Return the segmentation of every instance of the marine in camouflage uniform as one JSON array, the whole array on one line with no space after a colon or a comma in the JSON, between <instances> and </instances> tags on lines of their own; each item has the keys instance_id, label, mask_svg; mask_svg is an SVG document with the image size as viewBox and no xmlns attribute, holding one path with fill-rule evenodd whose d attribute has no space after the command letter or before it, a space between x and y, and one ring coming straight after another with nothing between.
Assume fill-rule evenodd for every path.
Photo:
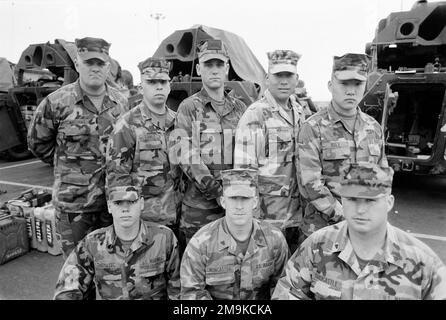
<instances>
[{"instance_id":1,"label":"marine in camouflage uniform","mask_svg":"<svg viewBox=\"0 0 446 320\"><path fill-rule=\"evenodd\" d=\"M279 281L273 295L273 299L306 299L387 300L402 299L433 300L446 299L446 268L438 256L426 245L411 235L387 223L387 214L392 209L393 199L391 188L393 173L391 168L369 163L347 165L342 174L340 193L343 199L355 199L360 202L388 201L392 197L389 207L382 209L373 204L365 210L363 204L359 204L363 208L346 213L346 220L319 230L308 237L287 263L284 275ZM377 250L369 261L359 257L360 248L352 235L362 229L362 238L372 242L377 242ZM356 221L357 217L373 220L372 222ZM375 239L375 234L380 234L380 240ZM369 248L374 245L365 243Z\"/></svg>"},{"instance_id":2,"label":"marine in camouflage uniform","mask_svg":"<svg viewBox=\"0 0 446 320\"><path fill-rule=\"evenodd\" d=\"M299 236L299 226L302 219L302 215L296 170L297 136L301 124L305 119L305 115L301 106L289 96L294 94L298 79L296 66L300 56L295 52L288 50L277 50L268 54L269 66L267 83L268 87L263 98L249 106L239 122L236 134L235 159L235 167L259 169L259 179L260 209L257 214L259 218L268 222L279 228L285 233L292 252L296 249ZM288 92L283 93L281 88L287 88Z\"/></svg>"},{"instance_id":3,"label":"marine in camouflage uniform","mask_svg":"<svg viewBox=\"0 0 446 320\"><path fill-rule=\"evenodd\" d=\"M266 222L253 219L253 210L257 201L257 171L246 169L235 169L222 171L223 196L222 203L226 208L226 216L202 227L191 239L184 253L181 265L181 298L194 300L203 299L254 300L263 299L269 299L282 272L288 257L288 249L286 241L281 231Z\"/></svg>"},{"instance_id":4,"label":"marine in camouflage uniform","mask_svg":"<svg viewBox=\"0 0 446 320\"><path fill-rule=\"evenodd\" d=\"M217 202L222 193L220 171L233 168L234 133L238 122L246 107L243 102L224 92L224 78L229 69L227 47L219 40L208 40L199 47L197 71L201 72L204 87L197 93L184 100L180 105L175 123L174 140L180 139L180 143L171 152L172 158L176 158L187 181L182 202L180 225L180 242L183 247L200 227L223 216L225 212ZM222 101L218 101L211 97L210 90L213 96L219 94ZM215 86L215 80L209 80L210 77L217 78L221 81ZM208 87L205 81L212 82L213 88Z\"/></svg>"},{"instance_id":5,"label":"marine in camouflage uniform","mask_svg":"<svg viewBox=\"0 0 446 320\"><path fill-rule=\"evenodd\" d=\"M141 187L145 203L142 215L143 220L150 221L164 225L176 230L177 220L177 210L181 201L180 194L174 186L174 181L168 156L169 136L173 129L176 113L164 105L170 90L169 79L170 63L163 59L149 58L138 65L142 76L143 86L152 86L145 94L143 101L137 106L122 116L117 122L113 133L110 139L107 154L107 185L110 187L122 185L133 185ZM155 113L152 109L151 102L155 95L164 95L161 108L157 106L164 114ZM168 83L151 83L155 81Z\"/></svg>"},{"instance_id":6,"label":"marine in camouflage uniform","mask_svg":"<svg viewBox=\"0 0 446 320\"><path fill-rule=\"evenodd\" d=\"M67 257L76 244L89 232L99 227L110 225L112 220L107 211L104 187L105 183L105 153L109 135L118 116L128 110L127 101L116 89L104 84L109 61L108 50L110 46L105 40L93 38L76 39L76 45L78 50L76 64L80 74L80 79L57 90L46 97L39 105L28 132L28 146L35 156L39 157L42 161L54 164L54 180L52 200L57 212L57 232L61 238L64 257ZM97 96L103 100L98 102L92 95L87 94L86 89L93 91L91 81L95 81L94 85L105 90ZM91 76L93 72L104 78L95 77L91 80Z\"/></svg>"},{"instance_id":7,"label":"marine in camouflage uniform","mask_svg":"<svg viewBox=\"0 0 446 320\"><path fill-rule=\"evenodd\" d=\"M139 230L129 248L125 248L124 243L117 234L114 219L114 225L96 230L86 236L71 253L62 268L56 286L54 299L59 300L67 299L72 300L82 300L95 283L102 299L141 299L148 300L171 299L178 299L180 291L179 269L180 263L177 241L173 233L169 228L153 223L144 221L138 218ZM138 190L131 186L110 188L109 201L138 201L139 197Z\"/></svg>"},{"instance_id":8,"label":"marine in camouflage uniform","mask_svg":"<svg viewBox=\"0 0 446 320\"><path fill-rule=\"evenodd\" d=\"M368 56L361 54L347 54L341 57L334 57L331 87L333 98L328 108L323 109L304 122L299 133L298 144L298 177L301 183L300 188L304 201L304 217L302 225L303 233L307 236L313 232L325 226L339 222L343 219L339 192L340 168L349 163L363 161L387 165L387 161L384 150L384 142L382 129L378 122L360 110L357 106L364 93L368 67ZM347 104L344 99L351 99L350 106L345 107L353 111L353 116L345 116L340 113L340 104ZM356 82L354 90L350 87L350 81ZM339 99L343 99L341 103L335 102ZM348 85L339 84L344 82Z\"/></svg>"}]
</instances>

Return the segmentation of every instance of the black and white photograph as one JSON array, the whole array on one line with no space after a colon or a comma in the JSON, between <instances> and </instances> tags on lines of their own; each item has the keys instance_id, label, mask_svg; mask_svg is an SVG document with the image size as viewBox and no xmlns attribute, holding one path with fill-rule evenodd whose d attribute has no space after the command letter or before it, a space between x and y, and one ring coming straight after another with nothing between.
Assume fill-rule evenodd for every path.
<instances>
[{"instance_id":1,"label":"black and white photograph","mask_svg":"<svg viewBox=\"0 0 446 320\"><path fill-rule=\"evenodd\" d=\"M269 1L203 0L0 0L0 300L160 300L169 304L157 305L159 318L209 319L230 316L266 318L293 311L294 304L278 304L285 300L446 300L446 1L406 0ZM197 300L221 300L211 305Z\"/></svg>"}]
</instances>

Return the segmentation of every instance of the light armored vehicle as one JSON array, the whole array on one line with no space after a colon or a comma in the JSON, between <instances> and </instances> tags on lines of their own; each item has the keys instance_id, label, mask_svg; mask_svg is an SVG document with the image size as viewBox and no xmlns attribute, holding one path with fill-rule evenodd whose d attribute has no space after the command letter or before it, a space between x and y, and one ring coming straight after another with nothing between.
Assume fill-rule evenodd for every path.
<instances>
[{"instance_id":1,"label":"light armored vehicle","mask_svg":"<svg viewBox=\"0 0 446 320\"><path fill-rule=\"evenodd\" d=\"M366 45L366 53L372 57L371 71L368 78L366 93L359 107L379 121L384 130L388 161L395 171L429 174L446 174L446 118L445 114L446 106L445 94L446 84L446 2L435 2L417 1L410 11L391 13L387 18L380 20L374 40Z\"/></svg>"}]
</instances>

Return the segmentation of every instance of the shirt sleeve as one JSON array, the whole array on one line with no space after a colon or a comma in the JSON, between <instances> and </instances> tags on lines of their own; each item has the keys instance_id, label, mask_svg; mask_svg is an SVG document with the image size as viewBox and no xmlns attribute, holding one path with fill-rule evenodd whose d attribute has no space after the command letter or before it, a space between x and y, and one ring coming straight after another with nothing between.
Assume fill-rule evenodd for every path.
<instances>
[{"instance_id":1,"label":"shirt sleeve","mask_svg":"<svg viewBox=\"0 0 446 320\"><path fill-rule=\"evenodd\" d=\"M310 290L311 286L312 276L311 278L313 261L311 244L309 238L307 238L288 261L285 268L284 274L278 281L272 296L272 300L309 300L314 298Z\"/></svg>"},{"instance_id":2,"label":"shirt sleeve","mask_svg":"<svg viewBox=\"0 0 446 320\"><path fill-rule=\"evenodd\" d=\"M271 281L270 291L271 297L277 284L277 283L283 272L289 257L289 248L284 236L281 231L277 231L278 241L278 245L276 249L275 259L274 266L274 274Z\"/></svg>"},{"instance_id":3,"label":"shirt sleeve","mask_svg":"<svg viewBox=\"0 0 446 320\"><path fill-rule=\"evenodd\" d=\"M423 287L422 294L423 300L446 300L446 267L445 265L436 254L432 252L433 256L432 262L425 265L428 266L428 273L425 277L426 280Z\"/></svg>"},{"instance_id":4,"label":"shirt sleeve","mask_svg":"<svg viewBox=\"0 0 446 320\"><path fill-rule=\"evenodd\" d=\"M188 244L183 256L181 264L181 299L188 300L212 300L210 293L206 290L205 271L206 266L205 261L205 255L199 250L200 246L196 237L192 237Z\"/></svg>"},{"instance_id":5,"label":"shirt sleeve","mask_svg":"<svg viewBox=\"0 0 446 320\"><path fill-rule=\"evenodd\" d=\"M120 118L117 122L108 142L106 156L106 172L107 186L109 187L133 185L138 185L138 180L136 174L132 170L135 159L135 148L136 140L132 129L124 118Z\"/></svg>"},{"instance_id":6,"label":"shirt sleeve","mask_svg":"<svg viewBox=\"0 0 446 320\"><path fill-rule=\"evenodd\" d=\"M332 194L325 184L325 180L322 173L321 155L322 151L320 139L321 136L317 124L310 120L303 124L298 137L298 174L300 174L301 191L303 196L318 212L325 221L338 222L342 216L342 205Z\"/></svg>"},{"instance_id":7,"label":"shirt sleeve","mask_svg":"<svg viewBox=\"0 0 446 320\"><path fill-rule=\"evenodd\" d=\"M173 232L170 232L170 241L166 241L171 244L170 246L171 250L170 250L168 259L166 269L168 280L168 287L167 285L168 296L170 300L178 300L180 297L180 257L179 253L178 242Z\"/></svg>"},{"instance_id":8,"label":"shirt sleeve","mask_svg":"<svg viewBox=\"0 0 446 320\"><path fill-rule=\"evenodd\" d=\"M265 134L261 119L256 114L255 109L248 109L242 116L237 126L235 137L234 160L234 168L242 168L259 169L259 164L263 164L266 158L265 149Z\"/></svg>"},{"instance_id":9,"label":"shirt sleeve","mask_svg":"<svg viewBox=\"0 0 446 320\"><path fill-rule=\"evenodd\" d=\"M34 117L29 127L27 137L28 149L38 158L47 163L52 163L54 159L54 154L56 145L57 127L56 121L54 121L54 116L51 104L48 98L45 98L39 105L36 110Z\"/></svg>"},{"instance_id":10,"label":"shirt sleeve","mask_svg":"<svg viewBox=\"0 0 446 320\"><path fill-rule=\"evenodd\" d=\"M84 238L70 254L62 268L59 275L54 296L54 300L84 300L87 292L91 289L94 284L93 280L94 278L94 264L93 259L86 245L86 238Z\"/></svg>"},{"instance_id":11,"label":"shirt sleeve","mask_svg":"<svg viewBox=\"0 0 446 320\"><path fill-rule=\"evenodd\" d=\"M188 178L195 184L197 188L203 195L206 200L216 199L221 195L222 191L221 185L214 177L202 159L200 153L200 126L199 121L195 121L192 111L195 107L192 101L183 101L179 107L175 123L175 135L182 136L176 147L179 154L178 160L181 168Z\"/></svg>"}]
</instances>

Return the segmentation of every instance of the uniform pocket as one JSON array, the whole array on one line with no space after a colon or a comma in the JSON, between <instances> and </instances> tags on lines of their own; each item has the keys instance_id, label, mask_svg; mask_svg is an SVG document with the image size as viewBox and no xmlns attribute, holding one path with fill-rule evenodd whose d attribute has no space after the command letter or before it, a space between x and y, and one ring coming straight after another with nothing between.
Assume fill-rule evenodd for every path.
<instances>
[{"instance_id":1,"label":"uniform pocket","mask_svg":"<svg viewBox=\"0 0 446 320\"><path fill-rule=\"evenodd\" d=\"M158 276L164 272L164 262L162 263L160 263L156 266L147 270L142 271L141 276L141 277L148 278L153 278Z\"/></svg>"},{"instance_id":2,"label":"uniform pocket","mask_svg":"<svg viewBox=\"0 0 446 320\"><path fill-rule=\"evenodd\" d=\"M61 155L66 154L67 160L71 159L90 160L96 160L100 154L99 147L99 138L97 130L97 125L94 119L74 119L76 120L64 121L59 129L58 138L61 151Z\"/></svg>"},{"instance_id":3,"label":"uniform pocket","mask_svg":"<svg viewBox=\"0 0 446 320\"><path fill-rule=\"evenodd\" d=\"M211 164L222 165L222 129L219 124L211 126L209 124L205 124L208 126L206 129L200 130L200 149L201 157L203 161L206 165L213 165Z\"/></svg>"},{"instance_id":4,"label":"uniform pocket","mask_svg":"<svg viewBox=\"0 0 446 320\"><path fill-rule=\"evenodd\" d=\"M278 163L287 162L292 162L295 151L293 133L293 129L286 127L277 127L268 129L268 158L277 158Z\"/></svg>"},{"instance_id":5,"label":"uniform pocket","mask_svg":"<svg viewBox=\"0 0 446 320\"><path fill-rule=\"evenodd\" d=\"M140 169L146 171L156 171L163 170L166 162L167 164L167 158L165 150L163 150L163 143L160 139L155 140L151 140L147 139L149 140L144 140L139 142L140 162Z\"/></svg>"},{"instance_id":6,"label":"uniform pocket","mask_svg":"<svg viewBox=\"0 0 446 320\"><path fill-rule=\"evenodd\" d=\"M95 277L96 281L100 284L100 291L104 298L115 298L115 294L122 295L122 270L120 265L112 263L110 264L96 263L95 268Z\"/></svg>"},{"instance_id":7,"label":"uniform pocket","mask_svg":"<svg viewBox=\"0 0 446 320\"><path fill-rule=\"evenodd\" d=\"M60 181L67 184L81 186L86 186L90 185L91 181L93 175L92 174L77 172L70 172L66 173L61 173L60 177Z\"/></svg>"},{"instance_id":8,"label":"uniform pocket","mask_svg":"<svg viewBox=\"0 0 446 320\"><path fill-rule=\"evenodd\" d=\"M338 288L332 286L324 281L321 281L316 279L316 280L312 282L310 290L312 291L315 296L316 300L337 300L341 299L342 291ZM328 278L326 281L330 281Z\"/></svg>"},{"instance_id":9,"label":"uniform pocket","mask_svg":"<svg viewBox=\"0 0 446 320\"><path fill-rule=\"evenodd\" d=\"M83 173L80 171L64 171L58 174L60 182L57 192L57 200L64 203L71 203L84 204L90 201L89 198L90 191L89 190L90 186L96 185L93 180L93 174Z\"/></svg>"},{"instance_id":10,"label":"uniform pocket","mask_svg":"<svg viewBox=\"0 0 446 320\"><path fill-rule=\"evenodd\" d=\"M268 261L260 262L253 266L253 280L258 286L269 283L269 278L273 275L274 271L274 260L266 260Z\"/></svg>"},{"instance_id":11,"label":"uniform pocket","mask_svg":"<svg viewBox=\"0 0 446 320\"><path fill-rule=\"evenodd\" d=\"M369 143L368 147L370 154L370 155L375 156L380 156L381 152L381 150L378 144L376 143Z\"/></svg>"},{"instance_id":12,"label":"uniform pocket","mask_svg":"<svg viewBox=\"0 0 446 320\"><path fill-rule=\"evenodd\" d=\"M235 282L235 274L232 270L232 272L218 273L206 273L206 284L210 286L214 286L227 285L231 284Z\"/></svg>"},{"instance_id":13,"label":"uniform pocket","mask_svg":"<svg viewBox=\"0 0 446 320\"><path fill-rule=\"evenodd\" d=\"M348 141L343 141L339 142L328 142L322 143L322 156L324 160L341 160L348 159L350 156L350 146Z\"/></svg>"}]
</instances>

